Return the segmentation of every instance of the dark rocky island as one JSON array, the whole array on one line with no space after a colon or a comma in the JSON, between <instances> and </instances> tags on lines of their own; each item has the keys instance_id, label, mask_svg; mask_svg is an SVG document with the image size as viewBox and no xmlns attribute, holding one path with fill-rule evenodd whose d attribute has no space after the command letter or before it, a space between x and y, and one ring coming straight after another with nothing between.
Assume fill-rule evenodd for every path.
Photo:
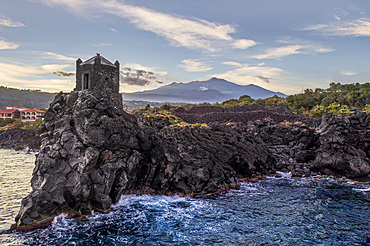
<instances>
[{"instance_id":1,"label":"dark rocky island","mask_svg":"<svg viewBox=\"0 0 370 246\"><path fill-rule=\"evenodd\" d=\"M13 229L26 230L47 226L57 214L66 213L71 217L79 217L91 214L93 210L102 212L106 211L125 194L174 195L200 197L221 192L233 188L238 188L240 180L248 179L252 180L265 175L274 174L277 170L293 172L294 176L310 176L312 172L320 172L325 174L352 177L364 177L370 173L369 156L369 117L365 114L337 117L325 114L319 127L317 120L297 116L282 108L273 111L262 108L250 108L246 107L230 109L225 112L214 112L220 110L211 107L189 111L179 110L173 114L181 115L186 121L199 123L206 122L209 126L171 126L161 119L150 121L130 115L122 111L122 102L118 93L119 63L113 64L98 55L84 62L77 60L77 88L69 94L58 93L45 115L45 123L40 136L41 143L31 181L32 191L23 201Z\"/></svg>"}]
</instances>

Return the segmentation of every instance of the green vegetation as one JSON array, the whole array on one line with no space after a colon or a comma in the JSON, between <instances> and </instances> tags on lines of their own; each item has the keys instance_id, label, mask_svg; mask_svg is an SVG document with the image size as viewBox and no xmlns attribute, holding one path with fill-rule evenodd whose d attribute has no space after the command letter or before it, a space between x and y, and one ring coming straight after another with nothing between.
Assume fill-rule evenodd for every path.
<instances>
[{"instance_id":1,"label":"green vegetation","mask_svg":"<svg viewBox=\"0 0 370 246\"><path fill-rule=\"evenodd\" d=\"M349 113L355 111L364 111L369 112L370 106L370 83L358 84L360 83L347 84L331 83L327 89L322 89L318 88L314 90L310 89L306 89L304 93L288 96L286 100L290 109L295 112L302 115L307 115L313 117L320 117L323 113L328 112L335 114L344 113Z\"/></svg>"},{"instance_id":2,"label":"green vegetation","mask_svg":"<svg viewBox=\"0 0 370 246\"><path fill-rule=\"evenodd\" d=\"M32 129L42 128L41 127L43 123L43 121L42 120L30 121L26 122L22 122L21 119L1 119L0 117L0 130L4 130L12 128Z\"/></svg>"},{"instance_id":3,"label":"green vegetation","mask_svg":"<svg viewBox=\"0 0 370 246\"><path fill-rule=\"evenodd\" d=\"M291 95L286 98L275 96L269 98L256 100L247 95L242 96L238 99L231 99L221 103L211 104L207 103L197 104L188 104L182 107L186 110L199 106L212 106L229 107L254 105L259 105L268 108L285 107L300 115L315 117L321 117L323 113L329 112L334 114L349 113L356 111L361 111L370 113L370 83L366 83L362 84L356 83L349 84L331 83L327 89L307 89L302 93ZM159 111L168 111L177 107L174 106L165 105L153 108L148 104L144 109L136 110L132 113L141 113L145 112L149 115Z\"/></svg>"},{"instance_id":4,"label":"green vegetation","mask_svg":"<svg viewBox=\"0 0 370 246\"><path fill-rule=\"evenodd\" d=\"M177 108L177 106L173 106L168 104L165 104L160 107L156 107L152 108L148 103L144 108L135 110L131 112L133 114L137 114L147 118L151 118L155 120L161 121L165 121L168 120L170 128L172 126L188 126L192 127L196 126L208 128L209 126L206 124L199 124L201 123L192 124L184 122L182 119L172 114L171 110ZM187 106L189 105L184 105Z\"/></svg>"},{"instance_id":5,"label":"green vegetation","mask_svg":"<svg viewBox=\"0 0 370 246\"><path fill-rule=\"evenodd\" d=\"M21 106L29 108L44 108L49 106L49 105L56 95L56 93L51 93L43 92L39 90L21 89L12 88L3 86L0 86L0 109L4 109L6 106L13 105Z\"/></svg>"},{"instance_id":6,"label":"green vegetation","mask_svg":"<svg viewBox=\"0 0 370 246\"><path fill-rule=\"evenodd\" d=\"M223 107L246 106L254 104L262 106L268 108L285 107L289 106L288 105L285 99L277 96L276 95L272 97L264 99L253 99L249 96L248 95L244 95L237 99L232 99L225 101L220 104L215 104L216 106L218 105L222 107Z\"/></svg>"}]
</instances>

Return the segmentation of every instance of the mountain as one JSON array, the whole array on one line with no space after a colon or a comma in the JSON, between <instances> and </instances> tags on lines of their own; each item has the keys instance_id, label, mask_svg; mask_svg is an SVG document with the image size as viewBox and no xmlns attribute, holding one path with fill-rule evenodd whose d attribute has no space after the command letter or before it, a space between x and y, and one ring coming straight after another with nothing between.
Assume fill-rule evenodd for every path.
<instances>
[{"instance_id":1,"label":"mountain","mask_svg":"<svg viewBox=\"0 0 370 246\"><path fill-rule=\"evenodd\" d=\"M140 92L130 93L123 93L124 100L139 100L165 102L178 102L197 103L208 102L212 103L219 102L234 98L238 98L243 95L248 95L255 100L259 98L264 99L276 95L284 98L288 95L278 92L274 92L253 84L247 85L239 85L222 79L212 78L205 81L194 81L187 83L179 83L175 82L168 85L157 88L157 89Z\"/></svg>"}]
</instances>

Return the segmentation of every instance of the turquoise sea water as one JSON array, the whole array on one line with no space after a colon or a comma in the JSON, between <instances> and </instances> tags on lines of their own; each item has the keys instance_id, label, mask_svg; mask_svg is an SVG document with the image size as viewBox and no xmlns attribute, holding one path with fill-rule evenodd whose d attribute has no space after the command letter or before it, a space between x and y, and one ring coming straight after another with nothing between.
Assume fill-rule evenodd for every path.
<instances>
[{"instance_id":1,"label":"turquoise sea water","mask_svg":"<svg viewBox=\"0 0 370 246\"><path fill-rule=\"evenodd\" d=\"M310 180L295 181L288 174L280 178L269 178L265 181L254 183L244 183L240 190L234 190L218 196L197 199L189 198L158 196L137 196L133 195L125 196L117 203L108 214L97 214L80 221L68 219L61 215L54 219L53 225L45 229L24 233L17 233L0 235L0 242L4 245L188 245L370 245L370 193L366 191L370 185L357 185L350 183L341 183L328 179L318 182ZM3 186L4 180L1 180L1 195L8 193L24 193L21 197L26 195L29 184L24 182L25 188L10 191L13 185ZM1 199L0 203L1 211L1 229L11 225L7 218L13 213L3 208L5 200ZM0 158L1 172L4 172L4 156L8 155L7 151L1 150ZM24 153L16 154L9 152L11 159L24 154L24 161L31 160ZM20 200L9 207L16 208L19 204ZM23 165L21 157L19 165ZM19 198L13 198L14 203ZM8 166L12 169L23 170ZM7 193L2 189L8 189ZM27 179L29 183L30 175Z\"/></svg>"}]
</instances>

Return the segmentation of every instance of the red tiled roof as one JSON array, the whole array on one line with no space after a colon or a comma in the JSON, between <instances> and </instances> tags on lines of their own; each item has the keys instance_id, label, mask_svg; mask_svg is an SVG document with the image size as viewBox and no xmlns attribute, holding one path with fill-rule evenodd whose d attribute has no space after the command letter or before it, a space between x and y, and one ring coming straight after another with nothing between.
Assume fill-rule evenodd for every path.
<instances>
[{"instance_id":1,"label":"red tiled roof","mask_svg":"<svg viewBox=\"0 0 370 246\"><path fill-rule=\"evenodd\" d=\"M23 109L28 109L28 108L20 106L13 105L10 105L6 107L11 107Z\"/></svg>"},{"instance_id":2,"label":"red tiled roof","mask_svg":"<svg viewBox=\"0 0 370 246\"><path fill-rule=\"evenodd\" d=\"M45 111L33 108L34 109L28 109L21 112L32 112L45 113Z\"/></svg>"},{"instance_id":3,"label":"red tiled roof","mask_svg":"<svg viewBox=\"0 0 370 246\"><path fill-rule=\"evenodd\" d=\"M0 113L11 113L17 110L15 109L0 109Z\"/></svg>"}]
</instances>

